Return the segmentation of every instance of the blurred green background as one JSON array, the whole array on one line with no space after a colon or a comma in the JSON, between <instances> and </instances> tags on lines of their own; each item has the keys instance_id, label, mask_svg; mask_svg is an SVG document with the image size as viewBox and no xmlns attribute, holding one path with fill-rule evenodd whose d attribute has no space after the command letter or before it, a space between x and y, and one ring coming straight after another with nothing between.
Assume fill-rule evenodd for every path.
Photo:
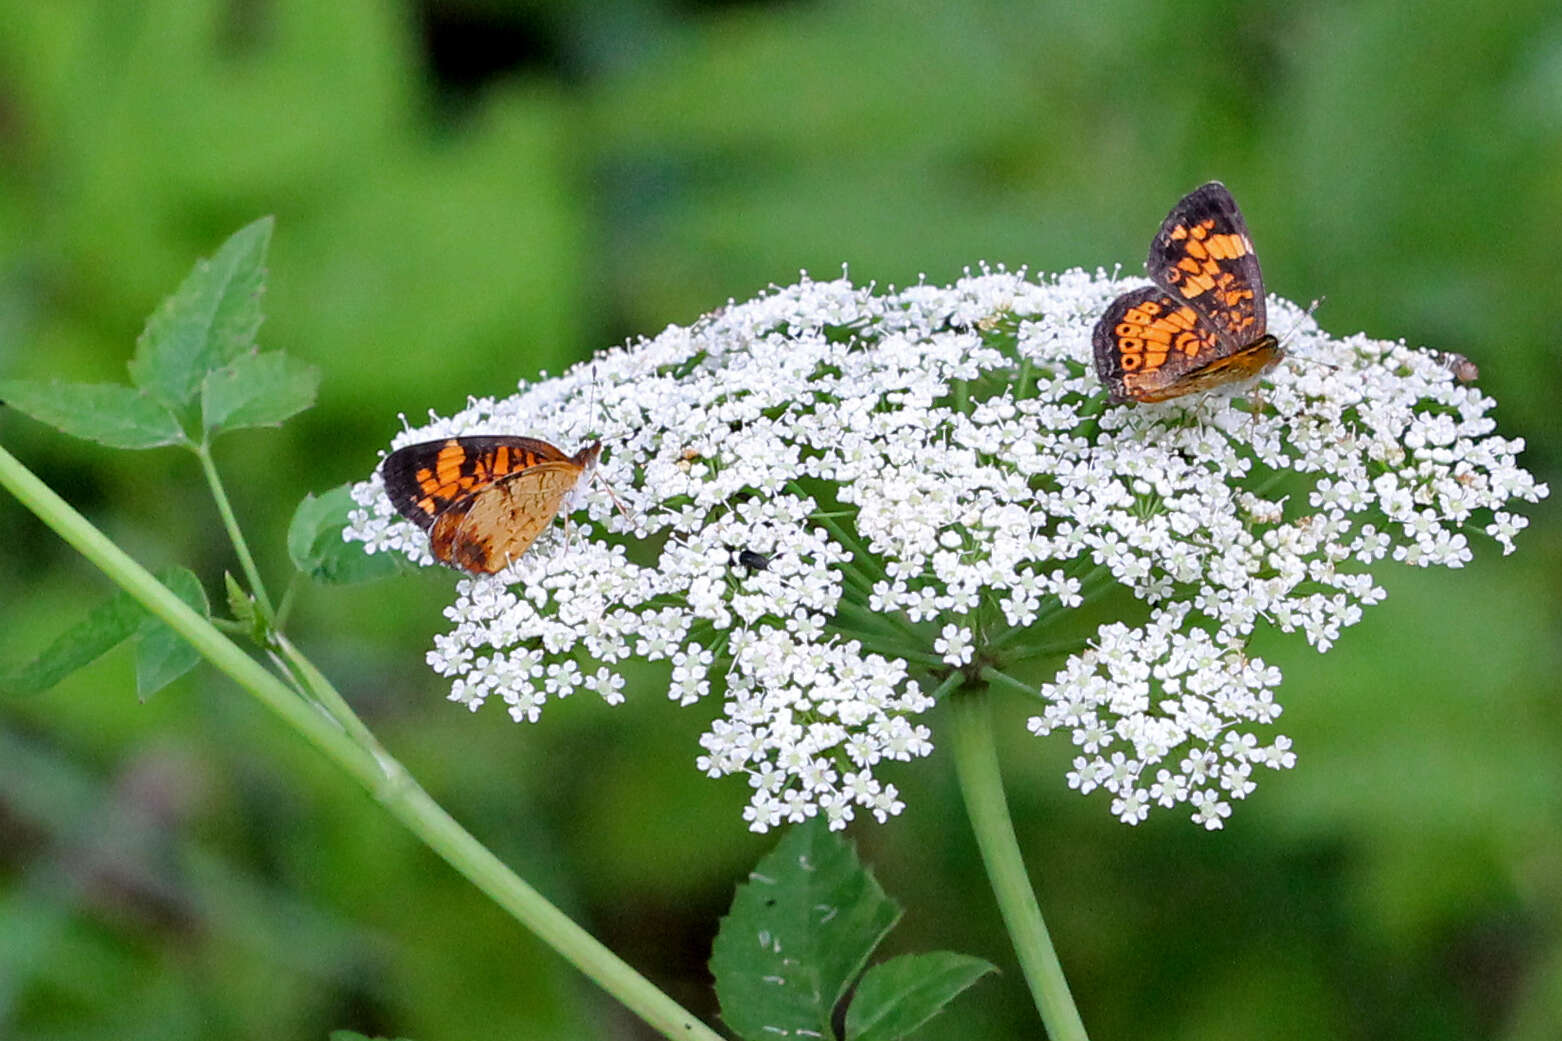
<instances>
[{"instance_id":1,"label":"blurred green background","mask_svg":"<svg viewBox=\"0 0 1562 1041\"><path fill-rule=\"evenodd\" d=\"M1458 351L1477 361L1504 433L1528 439L1527 465L1555 485L1561 460L1562 12L1554 2L1098 4L505 0L5 0L0 3L0 375L118 381L143 319L198 258L258 214L277 214L264 341L315 363L325 375L319 405L283 430L235 434L217 452L264 573L285 583L285 522L302 495L367 475L400 422L487 393L809 271L886 283L951 279L979 260L1043 269L1141 264L1150 234L1179 194L1218 176L1243 203L1272 291L1320 306L1323 326ZM1283 730L1295 738L1299 767L1270 777L1218 835L1170 817L1130 830L1062 784L1072 748L1023 733L1024 705L1006 707L1005 763L1021 838L1081 1010L1096 1039L1290 1038L1553 1039L1562 1036L1562 712L1557 695L1562 528L1546 502L1512 558L1481 542L1474 566L1448 574L1382 568L1389 598L1322 658L1291 637L1256 648L1285 669ZM333 1026L420 1038L647 1038L649 1032L505 917L234 687L204 668L142 706L120 650L43 696L0 701L0 1038L321 1038ZM742 830L743 785L705 781L692 766L701 719L649 691L616 710L582 698L550 707L538 727L456 709L421 661L456 578L433 572L367 587L310 591L289 629L437 798L530 881L690 1008L713 1013L704 958L733 886L774 840ZM1038 1037L942 754L895 775L910 808L892 824L852 829L864 857L908 911L887 950L959 948L1006 966L919 1035L936 1039ZM214 596L234 562L192 458L175 450L117 455L0 410L0 440L145 564L188 563ZM0 664L29 658L108 590L105 581L9 497L0 497Z\"/></svg>"}]
</instances>

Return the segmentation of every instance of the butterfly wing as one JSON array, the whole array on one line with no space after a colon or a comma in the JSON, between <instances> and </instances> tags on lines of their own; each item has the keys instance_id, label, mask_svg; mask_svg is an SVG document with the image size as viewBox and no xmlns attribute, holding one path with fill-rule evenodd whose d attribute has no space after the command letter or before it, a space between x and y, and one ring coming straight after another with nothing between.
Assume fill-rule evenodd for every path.
<instances>
[{"instance_id":1,"label":"butterfly wing","mask_svg":"<svg viewBox=\"0 0 1562 1041\"><path fill-rule=\"evenodd\" d=\"M1167 293L1193 307L1233 352L1262 338L1267 330L1264 290L1260 268L1245 222L1231 194L1221 183L1212 181L1188 194L1174 206L1151 243L1146 269L1152 281Z\"/></svg>"},{"instance_id":2,"label":"butterfly wing","mask_svg":"<svg viewBox=\"0 0 1562 1041\"><path fill-rule=\"evenodd\" d=\"M476 573L494 573L520 557L553 521L569 491L576 485L585 469L568 457L536 463L451 503L434 521L430 532L432 553L441 561Z\"/></svg>"},{"instance_id":3,"label":"butterfly wing","mask_svg":"<svg viewBox=\"0 0 1562 1041\"><path fill-rule=\"evenodd\" d=\"M1186 378L1191 371L1207 366L1219 358L1223 349L1213 328L1191 307L1160 288L1153 286L1127 292L1113 301L1094 328L1093 343L1096 368L1114 403L1129 401L1157 401L1187 393Z\"/></svg>"},{"instance_id":4,"label":"butterfly wing","mask_svg":"<svg viewBox=\"0 0 1562 1041\"><path fill-rule=\"evenodd\" d=\"M398 512L429 532L439 516L453 504L485 486L536 465L572 461L562 451L547 442L530 438L506 436L472 436L408 445L390 454L380 468L387 494Z\"/></svg>"}]
</instances>

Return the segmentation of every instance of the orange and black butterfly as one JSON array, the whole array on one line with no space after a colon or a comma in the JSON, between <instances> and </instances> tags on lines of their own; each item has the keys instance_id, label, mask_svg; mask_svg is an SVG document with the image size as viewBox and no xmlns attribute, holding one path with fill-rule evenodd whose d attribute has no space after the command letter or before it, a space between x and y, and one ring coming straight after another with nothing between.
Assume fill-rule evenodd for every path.
<instances>
[{"instance_id":1,"label":"orange and black butterfly","mask_svg":"<svg viewBox=\"0 0 1562 1041\"><path fill-rule=\"evenodd\" d=\"M1221 183L1211 181L1188 194L1174 206L1151 243L1146 267L1153 286L1126 292L1111 303L1095 327L1093 338L1095 366L1114 403L1161 401L1208 388L1257 376L1280 359L1282 352L1276 337L1267 333L1264 289L1259 264L1243 218L1232 196Z\"/></svg>"},{"instance_id":2,"label":"orange and black butterfly","mask_svg":"<svg viewBox=\"0 0 1562 1041\"><path fill-rule=\"evenodd\" d=\"M410 445L392 452L380 467L385 489L394 507L430 535L432 555L443 563L477 573L494 573L520 557L552 522L567 495L598 460L601 442L591 443L572 456L545 441L515 436L470 436Z\"/></svg>"}]
</instances>

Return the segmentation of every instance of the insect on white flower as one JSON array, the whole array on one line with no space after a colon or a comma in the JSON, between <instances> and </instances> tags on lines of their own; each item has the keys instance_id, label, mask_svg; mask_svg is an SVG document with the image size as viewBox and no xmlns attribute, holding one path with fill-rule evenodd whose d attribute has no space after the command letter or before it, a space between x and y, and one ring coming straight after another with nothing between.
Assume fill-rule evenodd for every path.
<instances>
[{"instance_id":1,"label":"insect on white flower","mask_svg":"<svg viewBox=\"0 0 1562 1041\"><path fill-rule=\"evenodd\" d=\"M941 683L988 681L1034 699L1033 733L1067 735L1080 749L1067 783L1083 792L1106 788L1112 812L1129 823L1176 805L1206 829L1220 826L1260 772L1296 763L1289 739L1276 733L1278 670L1245 652L1259 625L1297 633L1322 651L1383 595L1368 569L1382 559L1460 567L1484 533L1508 550L1524 522L1511 505L1548 494L1515 461L1523 443L1494 435L1490 400L1429 353L1359 336L1331 339L1293 303L1269 298L1270 326L1288 337L1286 359L1266 373L1259 410L1228 386L1162 403L1107 408L1092 365L1091 329L1110 300L1141 282L1073 271L1042 281L986 269L952 284L879 292L841 280L800 282L605 354L564 374L403 432L392 446L459 436L521 433L567 446L602 441L600 468L633 520L620 513L601 486L581 482L563 505L574 532L555 524L495 576L463 577L428 661L469 708L497 695L517 720L538 720L551 702L583 687L614 704L627 694L616 666L631 656L669 663L668 696L685 706L716 698L721 711L699 741L698 768L713 777L744 774L753 788L745 819L756 831L821 813L840 828L860 810L881 820L902 810L901 792L881 776L885 763L926 757L934 736L924 718ZM358 485L348 539L431 563L426 535L392 508L377 473Z\"/></svg>"}]
</instances>

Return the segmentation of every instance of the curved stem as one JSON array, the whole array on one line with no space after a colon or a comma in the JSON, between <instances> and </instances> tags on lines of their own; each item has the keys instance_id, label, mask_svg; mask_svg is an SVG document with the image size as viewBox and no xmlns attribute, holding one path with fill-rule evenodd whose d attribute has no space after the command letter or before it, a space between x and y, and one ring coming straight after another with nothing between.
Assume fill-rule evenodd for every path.
<instances>
[{"instance_id":1,"label":"curved stem","mask_svg":"<svg viewBox=\"0 0 1562 1041\"><path fill-rule=\"evenodd\" d=\"M209 444L204 441L191 446L199 461L218 508L219 514L233 544L256 604L268 626L274 626L276 617L268 596L219 476L212 457Z\"/></svg>"},{"instance_id":2,"label":"curved stem","mask_svg":"<svg viewBox=\"0 0 1562 1041\"><path fill-rule=\"evenodd\" d=\"M684 1041L722 1041L721 1036L667 996L529 886L436 803L399 764L371 740L367 747L354 739L362 724L313 666L288 644L279 645L312 691L329 705L332 715L307 702L172 593L10 455L0 447L0 483L107 576L188 641L209 660L365 788L402 824L517 920L661 1034Z\"/></svg>"},{"instance_id":3,"label":"curved stem","mask_svg":"<svg viewBox=\"0 0 1562 1041\"><path fill-rule=\"evenodd\" d=\"M1040 696L1036 688L995 668L988 667L981 670L981 677L991 685L1004 687L1035 700L1040 700Z\"/></svg>"},{"instance_id":4,"label":"curved stem","mask_svg":"<svg viewBox=\"0 0 1562 1041\"><path fill-rule=\"evenodd\" d=\"M1086 1031L1076 1008L1028 878L1006 804L992 732L987 691L982 687L966 687L949 698L953 754L962 794L993 890L1018 960L1051 1041L1087 1041Z\"/></svg>"}]
</instances>

